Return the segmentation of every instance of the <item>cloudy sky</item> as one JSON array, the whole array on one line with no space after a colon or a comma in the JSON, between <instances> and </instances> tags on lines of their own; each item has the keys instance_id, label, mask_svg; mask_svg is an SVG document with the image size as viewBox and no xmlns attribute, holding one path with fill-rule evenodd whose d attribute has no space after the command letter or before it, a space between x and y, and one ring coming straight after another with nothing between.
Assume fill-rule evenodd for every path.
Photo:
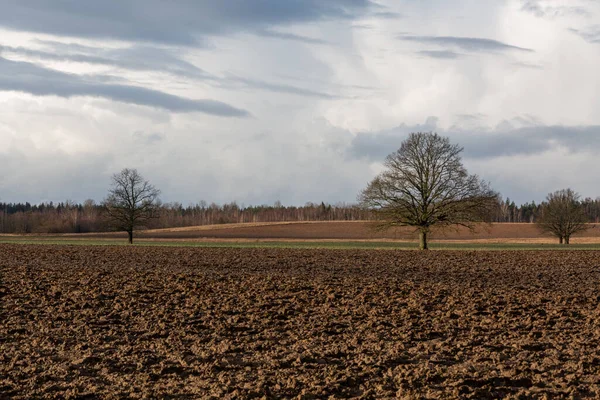
<instances>
[{"instance_id":1,"label":"cloudy sky","mask_svg":"<svg viewBox=\"0 0 600 400\"><path fill-rule=\"evenodd\" d=\"M357 193L376 175L385 156L396 149L409 132L435 131L464 146L465 166L491 183L492 187L516 201L542 200L548 192L568 186L585 196L600 197L599 151L600 135L600 0L195 0L178 1L146 0L94 1L66 0L0 0L0 202L103 199L112 174L125 167L136 168L163 192L162 201L256 204L321 202L355 202Z\"/></svg>"}]
</instances>

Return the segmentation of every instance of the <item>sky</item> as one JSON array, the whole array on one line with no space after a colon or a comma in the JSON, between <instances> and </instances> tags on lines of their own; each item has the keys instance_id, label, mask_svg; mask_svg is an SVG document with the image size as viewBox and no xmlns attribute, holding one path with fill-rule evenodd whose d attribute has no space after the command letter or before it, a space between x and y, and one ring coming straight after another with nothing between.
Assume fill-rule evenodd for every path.
<instances>
[{"instance_id":1,"label":"sky","mask_svg":"<svg viewBox=\"0 0 600 400\"><path fill-rule=\"evenodd\" d=\"M101 201L106 195L113 174L124 168L135 168L162 192L161 200L187 205L203 201L221 203L302 205L307 202L354 203L358 194L381 170L385 156L395 151L410 132L433 131L464 147L463 162L470 173L478 175L504 196L519 203L543 200L548 193L568 186L586 197L600 197L599 157L600 139L600 0L185 0L169 2L158 0L82 1L76 0L0 0L0 202Z\"/></svg>"}]
</instances>

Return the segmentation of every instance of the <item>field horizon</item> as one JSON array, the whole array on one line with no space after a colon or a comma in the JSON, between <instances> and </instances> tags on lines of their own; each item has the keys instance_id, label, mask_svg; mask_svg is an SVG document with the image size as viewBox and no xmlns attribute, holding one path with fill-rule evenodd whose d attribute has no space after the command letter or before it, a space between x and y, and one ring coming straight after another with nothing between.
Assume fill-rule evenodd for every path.
<instances>
[{"instance_id":1,"label":"field horizon","mask_svg":"<svg viewBox=\"0 0 600 400\"><path fill-rule=\"evenodd\" d=\"M413 249L418 243L418 235L412 227L399 227L384 231L374 231L372 221L295 221L293 222L247 223L197 226L144 230L136 232L134 242L139 245L156 246L238 247L341 248L370 248ZM573 237L571 245L567 246L558 245L556 238L540 232L535 224L527 223L495 223L480 226L474 233L465 228L434 229L430 237L431 249L453 249L460 250L483 249L513 249L517 250L554 249L600 249L600 224L590 224L590 229ZM0 234L0 243L119 245L128 238L125 232L102 232L104 233L54 234Z\"/></svg>"}]
</instances>

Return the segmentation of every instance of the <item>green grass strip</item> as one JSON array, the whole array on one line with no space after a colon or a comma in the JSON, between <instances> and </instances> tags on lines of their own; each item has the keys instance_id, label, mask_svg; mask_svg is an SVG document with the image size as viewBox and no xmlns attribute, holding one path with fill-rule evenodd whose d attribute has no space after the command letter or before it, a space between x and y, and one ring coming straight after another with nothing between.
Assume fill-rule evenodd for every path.
<instances>
[{"instance_id":1,"label":"green grass strip","mask_svg":"<svg viewBox=\"0 0 600 400\"><path fill-rule=\"evenodd\" d=\"M132 245L135 246L197 247L204 248L273 248L324 249L391 249L414 250L418 249L418 244L414 242L374 242L352 241L244 241L237 242L233 241L165 241L155 240L151 241L139 240ZM429 244L431 250L562 250L600 250L600 244L572 244L568 245L550 244L504 243L489 243L433 242ZM128 246L127 240L117 239L104 240L90 239L63 239L51 238L45 239L16 237L18 238L0 238L0 243L7 244L40 245L74 245L97 246Z\"/></svg>"}]
</instances>

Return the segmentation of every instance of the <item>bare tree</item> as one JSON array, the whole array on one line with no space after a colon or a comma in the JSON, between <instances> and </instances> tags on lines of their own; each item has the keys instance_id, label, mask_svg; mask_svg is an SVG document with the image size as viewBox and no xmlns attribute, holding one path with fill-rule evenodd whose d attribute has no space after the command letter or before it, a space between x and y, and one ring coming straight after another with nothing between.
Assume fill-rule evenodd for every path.
<instances>
[{"instance_id":1,"label":"bare tree","mask_svg":"<svg viewBox=\"0 0 600 400\"><path fill-rule=\"evenodd\" d=\"M103 202L111 224L115 229L127 232L130 245L133 241L133 234L134 230L144 226L148 220L158 217L158 213L160 205L158 198L160 191L157 189L141 176L136 169L129 169L125 168L120 173L112 175L112 184L107 197Z\"/></svg>"},{"instance_id":2,"label":"bare tree","mask_svg":"<svg viewBox=\"0 0 600 400\"><path fill-rule=\"evenodd\" d=\"M586 224L588 221L583 205L581 203L579 194L570 189L562 189L548 195L545 202L542 207L541 217L537 221L538 227L544 232L550 233L558 238L560 244L569 244L572 235L586 230L590 227Z\"/></svg>"},{"instance_id":3,"label":"bare tree","mask_svg":"<svg viewBox=\"0 0 600 400\"><path fill-rule=\"evenodd\" d=\"M435 133L411 133L398 150L387 157L384 164L385 168L359 195L359 201L374 212L379 222L377 228L385 229L395 226L412 226L418 230L420 238L420 249L424 250L428 248L427 237L432 226L464 226L474 231L478 222L491 222L495 210L498 205L498 194L491 190L486 182L481 181L477 175L469 175L463 166L460 155L464 148L451 144L449 138L442 137Z\"/></svg>"}]
</instances>

